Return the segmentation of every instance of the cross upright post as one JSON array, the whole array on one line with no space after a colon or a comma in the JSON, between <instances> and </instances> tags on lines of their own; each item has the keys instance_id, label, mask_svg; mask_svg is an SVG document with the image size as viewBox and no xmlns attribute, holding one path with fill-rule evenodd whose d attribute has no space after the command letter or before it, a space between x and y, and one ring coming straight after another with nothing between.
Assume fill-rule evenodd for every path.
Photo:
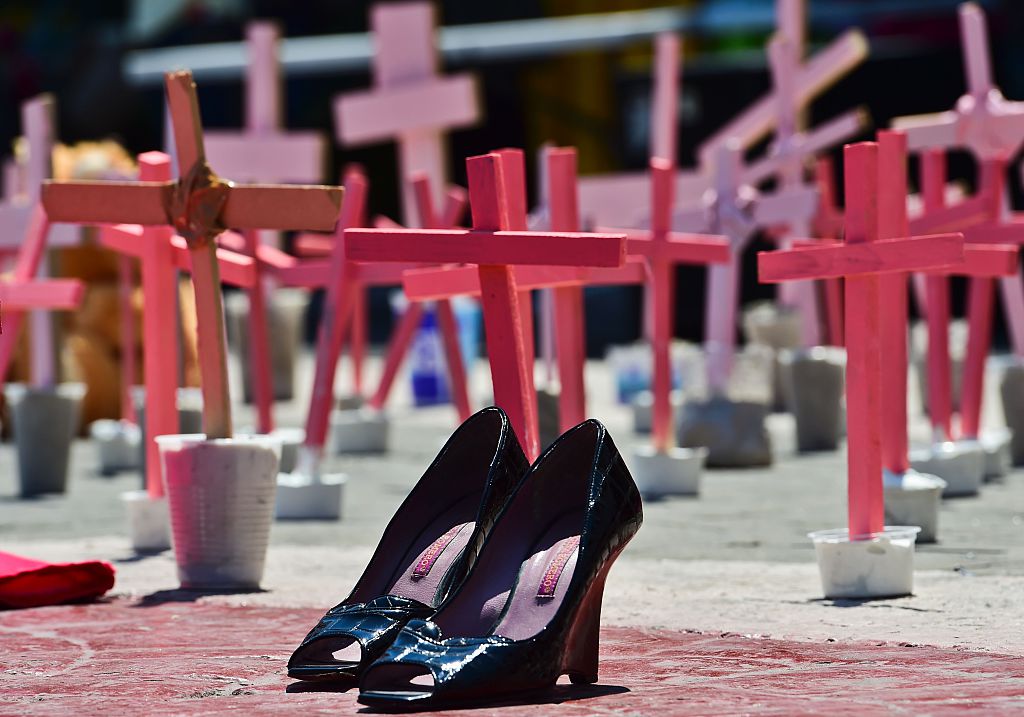
<instances>
[{"instance_id":1,"label":"cross upright post","mask_svg":"<svg viewBox=\"0 0 1024 717\"><path fill-rule=\"evenodd\" d=\"M230 438L233 433L228 389L223 312L214 238L226 228L251 229L332 229L337 219L341 196L340 188L285 185L232 184L217 176L206 161L196 91L189 71L167 73L166 88L175 137L179 177L176 181L154 182L47 182L43 190L43 203L48 213L57 220L89 224L132 223L154 226L173 225L188 243L195 289L202 378L204 426L209 439Z\"/></svg>"},{"instance_id":2,"label":"cross upright post","mask_svg":"<svg viewBox=\"0 0 1024 717\"><path fill-rule=\"evenodd\" d=\"M905 366L891 364L882 354L882 305L880 274L949 266L963 261L963 237L959 233L920 237L879 239L879 146L874 141L847 145L844 152L845 164L846 217L844 243L759 254L759 280L770 283L798 279L845 276L847 372L847 404L849 512L848 523L850 539L864 538L882 531L884 520L882 482L883 371L906 371Z\"/></svg>"},{"instance_id":3,"label":"cross upright post","mask_svg":"<svg viewBox=\"0 0 1024 717\"><path fill-rule=\"evenodd\" d=\"M511 226L525 226L525 209L512 182L521 171L507 171L507 163L516 163L508 153L497 152L467 159L473 229L467 230L385 229L353 230L346 235L351 258L356 261L374 261L477 264L483 304L485 329L496 403L507 411L529 457L535 457L540 452L531 355L527 355L519 292L512 266L522 264L561 266L620 266L625 258L624 236L620 235L509 230Z\"/></svg>"}]
</instances>

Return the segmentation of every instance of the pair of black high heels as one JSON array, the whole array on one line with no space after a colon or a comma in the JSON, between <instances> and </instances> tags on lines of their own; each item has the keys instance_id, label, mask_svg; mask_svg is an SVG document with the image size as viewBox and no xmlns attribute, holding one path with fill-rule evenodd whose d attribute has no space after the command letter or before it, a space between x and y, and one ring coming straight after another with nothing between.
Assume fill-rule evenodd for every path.
<instances>
[{"instance_id":1,"label":"pair of black high heels","mask_svg":"<svg viewBox=\"0 0 1024 717\"><path fill-rule=\"evenodd\" d=\"M530 467L503 410L492 406L473 415L455 432L391 520L371 560L352 593L313 628L289 660L288 675L297 679L359 682L361 703L385 709L498 699L550 687L565 673L573 683L596 683L598 676L599 625L604 584L609 568L643 521L640 494L603 424L591 419L565 433Z\"/></svg>"}]
</instances>

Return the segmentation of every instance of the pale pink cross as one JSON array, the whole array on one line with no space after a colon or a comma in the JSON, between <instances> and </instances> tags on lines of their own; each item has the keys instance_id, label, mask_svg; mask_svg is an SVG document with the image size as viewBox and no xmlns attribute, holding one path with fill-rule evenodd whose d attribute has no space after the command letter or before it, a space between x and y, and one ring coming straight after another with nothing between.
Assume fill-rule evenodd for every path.
<instances>
[{"instance_id":1,"label":"pale pink cross","mask_svg":"<svg viewBox=\"0 0 1024 717\"><path fill-rule=\"evenodd\" d=\"M931 267L950 266L963 260L963 238L959 233L922 237L879 239L878 199L891 188L879 186L879 146L875 143L865 142L846 146L844 150L846 207L845 236L842 244L760 253L759 258L759 280L771 283L803 279L845 276L845 333L847 353L848 521L850 538L863 538L882 531L884 524L882 469L883 384L885 371L906 371L906 363L898 365L882 354L882 291L880 275L889 272L903 273Z\"/></svg>"},{"instance_id":2,"label":"pale pink cross","mask_svg":"<svg viewBox=\"0 0 1024 717\"><path fill-rule=\"evenodd\" d=\"M27 156L22 166L16 166L18 177L17 187L11 187L7 197L0 205L0 253L13 257L32 231L38 230L39 226L32 217L39 200L39 192L43 181L51 176L56 110L53 97L47 93L22 103L21 118ZM53 328L49 312L41 310L30 312L31 373L34 383L41 386L53 385L57 377ZM77 227L47 223L42 240L45 246L70 246L80 241ZM36 265L39 278L46 278L46 262L40 260Z\"/></svg>"},{"instance_id":3,"label":"pale pink cross","mask_svg":"<svg viewBox=\"0 0 1024 717\"><path fill-rule=\"evenodd\" d=\"M0 277L0 311L3 311L0 335L0 382L7 374L13 358L26 310L38 310L72 309L78 306L84 293L84 286L79 280L49 280L36 278L44 252L49 223L46 213L37 201L32 212L23 242L18 252L14 269L10 277ZM40 373L38 369L39 361L33 356L32 384L41 387L52 386L53 375L49 373Z\"/></svg>"},{"instance_id":4,"label":"pale pink cross","mask_svg":"<svg viewBox=\"0 0 1024 717\"><path fill-rule=\"evenodd\" d=\"M743 180L742 160L737 144L729 143L717 149L711 169L714 187L705 194L703 206L697 209L685 209L674 212L672 226L677 229L724 235L728 237L731 251L729 263L710 266L705 317L708 386L711 393L725 394L734 363L742 255L755 233L761 229L784 225L794 214L810 216L819 201L814 187L785 187L773 194L760 194Z\"/></svg>"},{"instance_id":5,"label":"pale pink cross","mask_svg":"<svg viewBox=\"0 0 1024 717\"><path fill-rule=\"evenodd\" d=\"M521 153L498 152L467 159L467 168L473 228L469 230L390 229L354 230L345 235L351 258L357 261L374 261L476 264L480 283L487 344L496 403L507 411L529 457L539 454L539 443L532 352L528 352L521 306L521 289L517 285L513 267L519 265L586 266L620 266L626 257L623 235L526 231L525 199L520 194L522 168Z\"/></svg>"},{"instance_id":6,"label":"pale pink cross","mask_svg":"<svg viewBox=\"0 0 1024 717\"><path fill-rule=\"evenodd\" d=\"M795 80L800 62L797 45L785 35L779 33L769 41L768 54L777 106L777 116L775 138L767 155L745 169L744 180L754 186L773 176L778 179L778 186L784 191L809 187L805 177L807 159L845 140L859 131L866 122L866 114L860 110L853 110L823 124L811 131L802 130L802 111L797 96ZM821 343L817 290L814 282L788 282L779 287L779 299L782 304L798 309L801 319L802 338L805 345L812 346ZM782 232L781 248L791 248L793 237L808 237L819 207L803 204L797 196Z\"/></svg>"},{"instance_id":7,"label":"pale pink cross","mask_svg":"<svg viewBox=\"0 0 1024 717\"><path fill-rule=\"evenodd\" d=\"M433 4L427 1L374 5L371 11L374 50L373 73L374 89L342 95L335 100L334 112L338 138L343 145L351 146L396 139L399 158L399 177L402 188L403 223L411 227L415 219L415 197L408 179L422 173L426 175L434 192L434 203L440 203L446 183L445 130L473 125L479 117L475 80L469 75L441 76L438 72L438 60L435 42L435 21Z\"/></svg>"},{"instance_id":8,"label":"pale pink cross","mask_svg":"<svg viewBox=\"0 0 1024 717\"><path fill-rule=\"evenodd\" d=\"M309 183L320 181L323 175L326 146L324 137L317 131L284 131L282 85L279 57L280 33L276 23L262 21L249 23L246 33L247 63L245 89L245 126L241 131L204 130L206 153L210 163L239 181L258 182Z\"/></svg>"},{"instance_id":9,"label":"pale pink cross","mask_svg":"<svg viewBox=\"0 0 1024 717\"><path fill-rule=\"evenodd\" d=\"M1006 244L982 244L997 239L1005 241L1015 236L1000 225L1005 163L995 158L985 160L982 184L977 196L951 208L945 207L946 167L945 149L930 149L921 154L921 168L924 215L910 224L913 231L920 225L931 232L935 226L945 230L961 230L969 243L965 250L965 263L951 270L928 273L924 280L926 292L925 315L928 328L928 407L935 439L943 442L954 438L952 422L952 385L949 349L950 296L949 275L970 276L968 312L969 336L963 376L961 404L961 433L966 437L977 438L980 427L985 365L991 343L991 330L994 294L993 280L997 277L1017 276L1017 247ZM1024 241L1024 226L1016 228L1016 242Z\"/></svg>"},{"instance_id":10,"label":"pale pink cross","mask_svg":"<svg viewBox=\"0 0 1024 717\"><path fill-rule=\"evenodd\" d=\"M971 151L979 161L1006 159L1015 156L1024 142L1024 103L1006 100L993 81L988 36L984 12L976 3L968 2L959 6L959 20L964 57L967 93L958 100L953 110L935 114L896 118L892 125L907 132L910 150L917 151L932 148L962 147ZM1024 357L1024 287L1018 275L1000 279L1001 292L1015 354ZM1003 215L1009 213L1006 195L1001 198Z\"/></svg>"},{"instance_id":11,"label":"pale pink cross","mask_svg":"<svg viewBox=\"0 0 1024 717\"><path fill-rule=\"evenodd\" d=\"M172 226L188 241L195 293L203 395L204 427L210 439L232 437L232 427L219 270L215 252L215 237L228 227L240 229L333 229L337 219L342 193L340 188L291 185L232 184L219 178L206 162L198 104L192 74L184 70L166 75L167 98L174 130L179 176L176 181L136 182L49 182L43 188L43 202L48 212L58 220L88 224L133 223L148 226Z\"/></svg>"},{"instance_id":12,"label":"pale pink cross","mask_svg":"<svg viewBox=\"0 0 1024 717\"><path fill-rule=\"evenodd\" d=\"M670 362L671 342L674 334L675 296L675 273L678 264L727 264L730 260L730 246L728 237L700 234L682 234L671 230L674 196L675 164L667 158L655 157L651 161L651 227L648 231L628 233L627 251L629 255L645 257L647 265L647 298L645 302L653 356L652 405L652 440L656 451L665 452L671 447L672 416L670 399L672 375Z\"/></svg>"},{"instance_id":13,"label":"pale pink cross","mask_svg":"<svg viewBox=\"0 0 1024 717\"><path fill-rule=\"evenodd\" d=\"M824 92L863 61L868 53L867 41L859 30L849 30L801 63L792 75L795 101L802 112L811 101ZM735 143L741 149L745 150L753 146L770 132L776 121L776 111L778 100L774 89L720 129L700 146L698 155L701 166L712 166L717 151L728 144ZM798 23L791 19L780 28L788 38L791 32L788 26ZM794 51L800 53L800 46L794 41Z\"/></svg>"},{"instance_id":14,"label":"pale pink cross","mask_svg":"<svg viewBox=\"0 0 1024 717\"><path fill-rule=\"evenodd\" d=\"M143 314L143 366L147 408L146 483L148 493L155 499L164 493L156 436L175 433L178 429L178 413L176 407L179 347L178 320L176 311L177 271L190 271L191 260L185 239L175 235L172 226L144 226L136 224L102 226L99 236L100 245L119 253L125 261L139 260L144 303ZM250 257L217 248L220 278L227 284L249 288L259 281L254 260ZM138 156L139 180L151 182L169 181L171 177L171 157L161 152L147 152Z\"/></svg>"},{"instance_id":15,"label":"pale pink cross","mask_svg":"<svg viewBox=\"0 0 1024 717\"><path fill-rule=\"evenodd\" d=\"M629 257L623 265L610 268L521 265L514 268L515 283L521 293L536 289L551 289L553 293L554 352L557 358L560 387L559 400L559 424L562 431L568 430L584 420L587 414L584 376L585 364L585 324L583 297L583 286L641 284L645 281L645 263L642 257ZM575 148L548 147L544 149L542 182L546 188L546 229L558 232L579 232L579 214L576 175L577 158ZM462 266L405 271L403 283L406 294L411 300L434 300L455 296L480 296L480 275L476 266ZM507 161L517 161L517 155L506 154Z\"/></svg>"},{"instance_id":16,"label":"pale pink cross","mask_svg":"<svg viewBox=\"0 0 1024 717\"><path fill-rule=\"evenodd\" d=\"M812 222L811 231L813 236L819 239L833 241L841 239L843 231L843 211L838 207L835 180L835 172L831 158L822 156L815 161L815 181L819 197L818 209ZM843 337L842 278L823 279L825 313L825 324L827 332L827 341L830 345L839 346L843 345Z\"/></svg>"},{"instance_id":17,"label":"pale pink cross","mask_svg":"<svg viewBox=\"0 0 1024 717\"><path fill-rule=\"evenodd\" d=\"M282 131L283 98L279 56L279 29L273 22L251 22L247 28L247 46L248 58L245 88L245 128L241 131L205 130L206 152L210 162L226 174L241 181L272 182L317 182L322 178L326 146L322 135L315 131ZM249 300L248 324L249 358L251 362L254 402L257 408L257 430L265 434L273 430L273 394L267 307L269 282L258 282L246 290ZM254 257L260 244L268 243L258 230L242 231L242 246L234 248ZM257 262L257 270L263 269L263 262Z\"/></svg>"}]
</instances>

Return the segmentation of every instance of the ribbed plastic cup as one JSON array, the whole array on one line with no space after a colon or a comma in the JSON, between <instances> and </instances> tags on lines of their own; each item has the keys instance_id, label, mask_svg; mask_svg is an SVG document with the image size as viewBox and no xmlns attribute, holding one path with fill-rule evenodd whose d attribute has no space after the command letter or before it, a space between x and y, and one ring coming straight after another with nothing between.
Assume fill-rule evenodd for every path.
<instances>
[{"instance_id":1,"label":"ribbed plastic cup","mask_svg":"<svg viewBox=\"0 0 1024 717\"><path fill-rule=\"evenodd\" d=\"M271 436L239 436L229 439L207 440L204 434L156 436L160 452L170 512L172 540L181 587L196 589L257 589L262 578L273 517L281 441Z\"/></svg>"}]
</instances>

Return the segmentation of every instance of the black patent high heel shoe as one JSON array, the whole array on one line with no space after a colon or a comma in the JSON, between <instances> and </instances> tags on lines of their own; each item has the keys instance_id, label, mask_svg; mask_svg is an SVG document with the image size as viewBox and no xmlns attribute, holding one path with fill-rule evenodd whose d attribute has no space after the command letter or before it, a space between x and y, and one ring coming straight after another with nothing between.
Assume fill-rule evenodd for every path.
<instances>
[{"instance_id":1,"label":"black patent high heel shoe","mask_svg":"<svg viewBox=\"0 0 1024 717\"><path fill-rule=\"evenodd\" d=\"M371 559L350 595L322 618L291 656L288 665L288 676L304 680L356 680L364 667L375 661L409 620L430 616L449 591L458 587L472 566L502 508L529 465L506 415L499 407L489 407L473 415L458 428L391 519Z\"/></svg>"},{"instance_id":2,"label":"black patent high heel shoe","mask_svg":"<svg viewBox=\"0 0 1024 717\"><path fill-rule=\"evenodd\" d=\"M502 699L551 687L565 673L573 683L594 683L598 678L600 612L605 580L613 562L642 523L642 506L639 492L603 424L590 419L560 437L531 468L497 522L470 574L429 619L413 619L402 629L384 655L365 670L360 685L359 702L381 709L396 710Z\"/></svg>"}]
</instances>

